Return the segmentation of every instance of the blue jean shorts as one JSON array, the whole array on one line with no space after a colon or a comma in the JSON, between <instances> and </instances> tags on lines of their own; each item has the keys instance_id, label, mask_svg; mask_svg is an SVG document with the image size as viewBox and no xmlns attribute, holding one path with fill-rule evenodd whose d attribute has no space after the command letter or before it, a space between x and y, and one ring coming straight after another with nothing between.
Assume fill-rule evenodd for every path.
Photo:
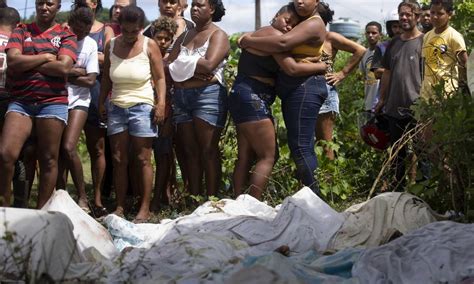
<instances>
[{"instance_id":1,"label":"blue jean shorts","mask_svg":"<svg viewBox=\"0 0 474 284\"><path fill-rule=\"evenodd\" d=\"M198 88L181 89L177 88L172 96L173 116L173 122L176 124L191 122L194 116L205 121L211 125L216 127L223 128L225 125L227 114L227 93L225 88L219 84L214 84Z\"/></svg>"},{"instance_id":2,"label":"blue jean shorts","mask_svg":"<svg viewBox=\"0 0 474 284\"><path fill-rule=\"evenodd\" d=\"M235 124L238 124L253 121L257 121L268 118L272 119L271 106L275 100L276 96L276 92L274 86L269 85L247 76L242 75L238 75L235 81L229 96L229 110Z\"/></svg>"},{"instance_id":3,"label":"blue jean shorts","mask_svg":"<svg viewBox=\"0 0 474 284\"><path fill-rule=\"evenodd\" d=\"M328 92L328 95L326 99L320 109L319 114L321 114L333 112L339 114L339 99L337 91L335 86L333 86L326 84Z\"/></svg>"},{"instance_id":4,"label":"blue jean shorts","mask_svg":"<svg viewBox=\"0 0 474 284\"><path fill-rule=\"evenodd\" d=\"M153 123L153 106L148 104L141 103L128 108L122 108L111 103L108 104L107 119L107 135L114 135L128 130L128 132L131 136L140 137L157 137L158 131L157 125Z\"/></svg>"},{"instance_id":5,"label":"blue jean shorts","mask_svg":"<svg viewBox=\"0 0 474 284\"><path fill-rule=\"evenodd\" d=\"M61 121L67 126L68 114L68 104L26 104L19 102L11 102L8 107L7 113L10 112L14 112L19 113L26 116L34 118L52 118L57 119Z\"/></svg>"}]
</instances>

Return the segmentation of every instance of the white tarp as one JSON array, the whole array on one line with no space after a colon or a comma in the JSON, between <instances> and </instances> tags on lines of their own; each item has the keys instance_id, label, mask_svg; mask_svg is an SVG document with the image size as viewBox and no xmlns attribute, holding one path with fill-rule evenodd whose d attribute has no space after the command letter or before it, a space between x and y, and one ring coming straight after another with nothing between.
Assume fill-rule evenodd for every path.
<instances>
[{"instance_id":1,"label":"white tarp","mask_svg":"<svg viewBox=\"0 0 474 284\"><path fill-rule=\"evenodd\" d=\"M308 188L304 188L294 195L285 199L278 211L270 207L248 195L241 195L235 200L225 199L218 202L207 202L201 206L192 214L173 220L166 220L159 224L154 225L148 224L140 224L136 225L126 221L114 215L107 216L104 220L115 240L116 245L121 249L128 247L148 248L152 246L160 246L164 242L172 240L184 235L198 233L207 233L240 239L249 245L256 255L273 250L282 245L291 247L292 252L304 252L311 249L322 251L326 250L328 242L344 221L344 217L334 210L318 197Z\"/></svg>"},{"instance_id":2,"label":"white tarp","mask_svg":"<svg viewBox=\"0 0 474 284\"><path fill-rule=\"evenodd\" d=\"M73 225L67 216L58 212L47 212L38 210L10 208L0 208L0 215L0 260L0 280L11 279L19 279L45 282L49 280L58 281L65 278L70 279L75 279L87 274L92 271L84 256L80 253L72 231Z\"/></svg>"},{"instance_id":3,"label":"white tarp","mask_svg":"<svg viewBox=\"0 0 474 284\"><path fill-rule=\"evenodd\" d=\"M462 283L474 283L474 224L462 224L446 221L429 224L389 243L380 247L366 250L355 264L352 271L354 277L358 277L362 283Z\"/></svg>"},{"instance_id":4,"label":"white tarp","mask_svg":"<svg viewBox=\"0 0 474 284\"><path fill-rule=\"evenodd\" d=\"M350 278L348 273L359 252L353 253L343 251L330 258L324 258L319 254L341 240L340 232L358 224L362 224L365 230L379 227L366 227L372 223L378 223L376 212L386 220L390 215L393 219L388 228L374 230L382 234L391 228L409 231L432 220L419 212L429 214L424 203L399 202L406 199L410 200L410 195L395 194L390 198L382 196L376 198L386 201L370 201L356 209L352 208L348 213L338 213L321 200L308 188L304 188L293 196L286 198L282 204L274 208L247 195L240 196L235 200L223 200L205 203L189 215L172 220L164 220L159 224L134 224L114 215L107 216L104 220L108 228L108 232L78 207L65 191L57 191L44 209L60 211L66 215L29 210L28 216L17 215L15 209L6 209L13 212L4 218L9 222L26 218L35 219L31 212L42 215L62 216L59 220L70 218L65 224L46 231L47 237L33 243L46 247L43 251L38 250L38 255L45 254L51 249L60 254L58 261L64 262L60 255L71 255L71 243L78 248L74 259L67 268L59 266L55 268L54 277L60 277L61 268L66 269L64 280L77 279L99 282L119 282L150 283L173 281L180 283L201 282L220 283L235 282L252 274L273 275L278 283L311 282L332 282ZM272 252L283 244L289 247L291 258L286 258ZM34 227L18 227L24 236L36 238ZM404 206L413 216L395 220L394 216ZM66 236L68 246L63 247L54 245L57 239ZM370 219L367 224L347 222L357 217ZM373 243L358 240L355 244L362 247ZM40 229L53 221L42 223L38 221L34 224ZM50 273L49 268L41 268L43 272ZM16 231L19 222L10 228ZM408 224L399 224L404 220L409 220ZM334 274L334 267L340 272ZM352 278L349 282L358 281ZM374 206L370 204L386 204ZM352 230L358 234L365 234Z\"/></svg>"},{"instance_id":5,"label":"white tarp","mask_svg":"<svg viewBox=\"0 0 474 284\"><path fill-rule=\"evenodd\" d=\"M52 211L61 212L67 216L74 225L73 231L79 251L82 253L87 249L93 247L105 257L110 259L117 255L118 251L113 245L111 236L105 228L82 210L66 191L62 190L56 190L48 201L43 207L42 210L47 211Z\"/></svg>"}]
</instances>

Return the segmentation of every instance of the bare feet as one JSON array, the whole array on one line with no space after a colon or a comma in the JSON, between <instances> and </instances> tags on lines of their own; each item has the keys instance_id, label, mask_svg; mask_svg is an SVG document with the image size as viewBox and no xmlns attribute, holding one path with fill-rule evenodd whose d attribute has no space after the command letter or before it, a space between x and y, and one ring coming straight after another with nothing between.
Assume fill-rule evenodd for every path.
<instances>
[{"instance_id":1,"label":"bare feet","mask_svg":"<svg viewBox=\"0 0 474 284\"><path fill-rule=\"evenodd\" d=\"M141 211L143 210L139 211L135 218L132 222L137 224L140 223L145 223L149 222L151 216L150 211L146 210Z\"/></svg>"},{"instance_id":2,"label":"bare feet","mask_svg":"<svg viewBox=\"0 0 474 284\"><path fill-rule=\"evenodd\" d=\"M124 211L125 210L121 207L117 207L115 211L111 213L117 215L118 217L125 218Z\"/></svg>"}]
</instances>

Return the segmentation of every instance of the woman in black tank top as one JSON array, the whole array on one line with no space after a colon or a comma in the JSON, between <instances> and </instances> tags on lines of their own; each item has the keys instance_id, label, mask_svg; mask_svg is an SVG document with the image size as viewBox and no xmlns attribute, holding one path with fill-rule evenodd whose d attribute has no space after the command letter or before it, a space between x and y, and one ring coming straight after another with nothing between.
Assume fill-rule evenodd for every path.
<instances>
[{"instance_id":1,"label":"woman in black tank top","mask_svg":"<svg viewBox=\"0 0 474 284\"><path fill-rule=\"evenodd\" d=\"M280 71L277 81L277 91L282 101L282 111L284 115L289 148L297 169L297 178L305 185L311 188L316 194L320 194L319 188L314 175L317 165L317 159L314 147L314 129L319 110L327 95L327 90L324 76L311 74L303 76L297 76ZM305 51L296 51L294 53L307 54L312 57L317 56L326 36L326 30L324 24L317 11L319 0L293 0L298 15L304 20L289 32L283 35L275 35L259 37L244 36L241 40L242 47L249 47L266 52L289 52L296 48Z\"/></svg>"},{"instance_id":2,"label":"woman in black tank top","mask_svg":"<svg viewBox=\"0 0 474 284\"><path fill-rule=\"evenodd\" d=\"M234 194L237 196L250 187L250 194L258 199L261 199L276 159L277 152L276 137L271 110L271 106L276 96L274 85L276 77L280 67L291 72L303 72L308 70L312 73L325 71L325 64L317 63L303 63L297 64L291 57L284 55L268 54L251 49L243 49L239 60L237 77L230 93L229 102L230 112L237 129L238 151L238 158L233 175ZM259 37L273 35L280 35L292 29L300 20L292 3L282 7L277 13L272 21L272 25L263 28L253 33L252 36ZM253 159L257 159L253 172L249 175Z\"/></svg>"}]
</instances>

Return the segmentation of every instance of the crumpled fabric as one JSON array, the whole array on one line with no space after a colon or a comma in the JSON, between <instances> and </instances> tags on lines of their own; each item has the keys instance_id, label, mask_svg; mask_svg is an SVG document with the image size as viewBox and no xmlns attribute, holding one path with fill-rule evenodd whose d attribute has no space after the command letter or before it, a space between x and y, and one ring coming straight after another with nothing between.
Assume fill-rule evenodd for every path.
<instances>
[{"instance_id":1,"label":"crumpled fabric","mask_svg":"<svg viewBox=\"0 0 474 284\"><path fill-rule=\"evenodd\" d=\"M0 280L18 280L31 279L49 281L58 281L64 279L79 279L94 271L94 265L88 262L87 258L82 255L78 249L78 245L73 234L73 225L71 221L65 214L58 212L49 212L29 209L7 208L0 208L0 260L1 264L0 273Z\"/></svg>"},{"instance_id":2,"label":"crumpled fabric","mask_svg":"<svg viewBox=\"0 0 474 284\"><path fill-rule=\"evenodd\" d=\"M55 190L51 197L41 210L60 212L66 215L74 225L73 232L74 236L77 241L78 249L81 253L92 246L106 258L110 259L116 256L119 252L115 247L112 241L112 238L109 232L99 223L93 218L84 212L70 196L65 190Z\"/></svg>"},{"instance_id":3,"label":"crumpled fabric","mask_svg":"<svg viewBox=\"0 0 474 284\"><path fill-rule=\"evenodd\" d=\"M363 203L354 205L347 209L342 213L345 220L341 227L332 238L327 250L335 251L354 247L367 248L379 246L386 243L391 239L400 236L430 223L437 221L441 216L437 214L421 199L411 194L405 193L390 192L379 195Z\"/></svg>"},{"instance_id":4,"label":"crumpled fabric","mask_svg":"<svg viewBox=\"0 0 474 284\"><path fill-rule=\"evenodd\" d=\"M411 232L385 245L376 248L368 249L362 253L359 259L354 265L352 271L353 276L358 278L363 283L457 283L474 281L474 224L462 224L448 221L432 223Z\"/></svg>"}]
</instances>

